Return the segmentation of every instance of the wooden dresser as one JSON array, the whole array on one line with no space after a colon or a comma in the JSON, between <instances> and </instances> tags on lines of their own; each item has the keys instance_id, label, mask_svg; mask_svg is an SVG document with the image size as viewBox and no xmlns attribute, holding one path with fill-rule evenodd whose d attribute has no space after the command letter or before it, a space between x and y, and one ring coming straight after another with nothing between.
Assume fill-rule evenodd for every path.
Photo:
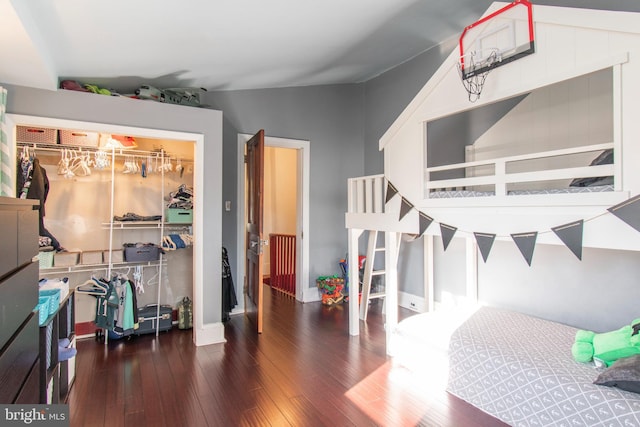
<instances>
[{"instance_id":1,"label":"wooden dresser","mask_svg":"<svg viewBox=\"0 0 640 427\"><path fill-rule=\"evenodd\" d=\"M0 403L18 403L23 404L39 402L39 332L38 315L34 310L38 302L38 278L39 266L35 258L38 254L38 240L39 228L38 201L22 200L6 197L0 197L0 375Z\"/></svg>"}]
</instances>

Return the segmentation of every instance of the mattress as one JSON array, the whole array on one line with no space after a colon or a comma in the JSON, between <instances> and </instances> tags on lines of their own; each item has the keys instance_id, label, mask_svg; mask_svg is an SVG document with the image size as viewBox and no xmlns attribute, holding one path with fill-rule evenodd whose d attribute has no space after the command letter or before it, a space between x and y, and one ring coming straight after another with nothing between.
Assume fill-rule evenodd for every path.
<instances>
[{"instance_id":1,"label":"mattress","mask_svg":"<svg viewBox=\"0 0 640 427\"><path fill-rule=\"evenodd\" d=\"M573 187L554 189L528 190L518 190L508 191L507 195L529 195L552 194L565 194L588 193L606 192L615 190L614 189L613 185L598 185L600 186L582 187ZM429 198L435 199L448 198L486 197L495 195L495 192L489 191L454 190L449 191L434 191L429 193Z\"/></svg>"},{"instance_id":2,"label":"mattress","mask_svg":"<svg viewBox=\"0 0 640 427\"><path fill-rule=\"evenodd\" d=\"M407 318L398 323L391 337L391 353L394 365L408 369L414 377L423 379L433 386L445 388L447 384L449 366L448 361L449 346L451 337L455 330L477 310L478 305L446 308L430 312L417 314Z\"/></svg>"},{"instance_id":3,"label":"mattress","mask_svg":"<svg viewBox=\"0 0 640 427\"><path fill-rule=\"evenodd\" d=\"M600 372L591 364L582 364L574 361L570 353L576 330L567 326L517 313L483 306L452 334L449 345L449 368L448 391L473 405L513 426L640 426L640 395L609 387L591 384Z\"/></svg>"}]
</instances>

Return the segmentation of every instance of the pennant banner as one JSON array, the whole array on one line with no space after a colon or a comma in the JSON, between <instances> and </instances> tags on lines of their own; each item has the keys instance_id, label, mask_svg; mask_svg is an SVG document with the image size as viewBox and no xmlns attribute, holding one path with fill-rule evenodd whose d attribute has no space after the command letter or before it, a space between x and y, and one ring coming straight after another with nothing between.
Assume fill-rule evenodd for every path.
<instances>
[{"instance_id":1,"label":"pennant banner","mask_svg":"<svg viewBox=\"0 0 640 427\"><path fill-rule=\"evenodd\" d=\"M483 259L486 264L487 259L496 236L495 234L486 233L474 232L477 244Z\"/></svg>"},{"instance_id":2,"label":"pennant banner","mask_svg":"<svg viewBox=\"0 0 640 427\"><path fill-rule=\"evenodd\" d=\"M409 213L414 206L408 200L403 197L402 196L402 201L400 209L399 221L403 219L406 214Z\"/></svg>"},{"instance_id":3,"label":"pennant banner","mask_svg":"<svg viewBox=\"0 0 640 427\"><path fill-rule=\"evenodd\" d=\"M580 261L582 256L583 227L584 221L580 220L574 222L551 228L554 232L576 256Z\"/></svg>"},{"instance_id":4,"label":"pennant banner","mask_svg":"<svg viewBox=\"0 0 640 427\"><path fill-rule=\"evenodd\" d=\"M445 251L455 234L458 228L441 223L440 222L440 226L441 232L443 245Z\"/></svg>"},{"instance_id":5,"label":"pennant banner","mask_svg":"<svg viewBox=\"0 0 640 427\"><path fill-rule=\"evenodd\" d=\"M576 221L551 228L558 237L578 259L582 260L583 237L584 231L584 218ZM609 213L614 215L640 233L640 194L627 200L607 209ZM529 266L531 266L538 231L513 234L511 236ZM480 252L485 263L486 263L497 234L473 232ZM440 228L444 250L446 250L457 231L457 227L440 223ZM435 220L419 210L419 233L417 237L422 236ZM401 203L399 217L399 222L415 207L410 201L400 195ZM398 190L387 180L385 204L399 194Z\"/></svg>"},{"instance_id":6,"label":"pennant banner","mask_svg":"<svg viewBox=\"0 0 640 427\"><path fill-rule=\"evenodd\" d=\"M387 189L386 193L385 204L389 202L398 192L396 188L388 181L387 182Z\"/></svg>"},{"instance_id":7,"label":"pennant banner","mask_svg":"<svg viewBox=\"0 0 640 427\"><path fill-rule=\"evenodd\" d=\"M640 231L640 202L640 194L608 209L608 211L632 227L637 231Z\"/></svg>"},{"instance_id":8,"label":"pennant banner","mask_svg":"<svg viewBox=\"0 0 640 427\"><path fill-rule=\"evenodd\" d=\"M530 267L531 265L532 258L535 246L535 242L537 237L538 232L526 232L528 233L511 234L511 236Z\"/></svg>"},{"instance_id":9,"label":"pennant banner","mask_svg":"<svg viewBox=\"0 0 640 427\"><path fill-rule=\"evenodd\" d=\"M430 217L422 212L419 212L419 236L422 236L433 221L433 218Z\"/></svg>"}]
</instances>

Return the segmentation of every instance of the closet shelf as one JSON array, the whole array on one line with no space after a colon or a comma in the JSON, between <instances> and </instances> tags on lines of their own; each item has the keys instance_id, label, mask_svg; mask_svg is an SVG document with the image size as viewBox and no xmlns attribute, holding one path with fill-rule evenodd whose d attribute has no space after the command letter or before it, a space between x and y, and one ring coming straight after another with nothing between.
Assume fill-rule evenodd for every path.
<instances>
[{"instance_id":1,"label":"closet shelf","mask_svg":"<svg viewBox=\"0 0 640 427\"><path fill-rule=\"evenodd\" d=\"M185 163L193 163L193 159L186 159L172 153L157 151L148 151L144 150L119 148L115 149L77 145L63 144L34 143L17 141L16 144L17 147L26 147L35 151L60 153L63 149L83 151L86 152L104 152L112 155L112 151L115 156L130 156L142 158L154 157L173 160L179 160Z\"/></svg>"},{"instance_id":2,"label":"closet shelf","mask_svg":"<svg viewBox=\"0 0 640 427\"><path fill-rule=\"evenodd\" d=\"M40 274L62 273L69 272L92 272L96 270L103 269L107 270L109 266L108 262L98 264L80 264L72 266L59 267L41 268L40 270ZM161 258L163 259L155 261L133 262L112 263L112 269L127 268L136 266L151 267L155 266L166 265L166 258Z\"/></svg>"},{"instance_id":3,"label":"closet shelf","mask_svg":"<svg viewBox=\"0 0 640 427\"><path fill-rule=\"evenodd\" d=\"M164 229L187 229L191 227L191 224L179 224L156 221L114 221L113 224L113 229L155 229L155 228L159 229L164 227ZM101 224L103 228L109 228L112 224L108 222Z\"/></svg>"}]
</instances>

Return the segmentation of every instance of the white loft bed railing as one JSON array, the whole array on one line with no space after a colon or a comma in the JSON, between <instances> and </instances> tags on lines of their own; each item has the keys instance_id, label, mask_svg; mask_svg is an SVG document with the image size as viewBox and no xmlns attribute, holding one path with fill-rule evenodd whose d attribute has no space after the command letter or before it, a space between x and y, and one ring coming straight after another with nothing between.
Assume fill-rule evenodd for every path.
<instances>
[{"instance_id":1,"label":"white loft bed railing","mask_svg":"<svg viewBox=\"0 0 640 427\"><path fill-rule=\"evenodd\" d=\"M352 178L348 179L348 213L356 213L360 214L373 213L384 213L386 180L383 174Z\"/></svg>"},{"instance_id":2,"label":"white loft bed railing","mask_svg":"<svg viewBox=\"0 0 640 427\"><path fill-rule=\"evenodd\" d=\"M614 148L614 142L607 143L519 155L433 167L425 168L425 177L426 199L431 191L454 188L459 189L464 189L476 186L493 186L493 196L504 196L508 194L508 184L529 183L568 179L608 176L613 176L616 189L619 185L619 168L614 164L560 168L554 167L528 172L508 172L508 166L513 163L546 158L567 156L599 151ZM431 179L431 173L478 167L490 167L493 166L493 174L449 179Z\"/></svg>"}]
</instances>

